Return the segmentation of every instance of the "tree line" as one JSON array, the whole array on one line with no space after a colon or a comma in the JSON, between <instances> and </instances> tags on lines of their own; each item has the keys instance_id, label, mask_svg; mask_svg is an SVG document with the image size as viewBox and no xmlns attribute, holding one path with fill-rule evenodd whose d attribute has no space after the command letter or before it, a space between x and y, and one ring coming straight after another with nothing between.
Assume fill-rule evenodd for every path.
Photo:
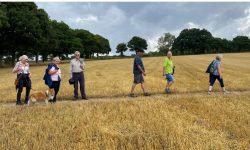
<instances>
[{"instance_id":1,"label":"tree line","mask_svg":"<svg viewBox=\"0 0 250 150\"><path fill-rule=\"evenodd\" d=\"M157 55L165 55L168 50L172 50L172 52L176 55L183 55L200 54L221 53L246 52L250 52L250 40L248 36L237 36L231 40L228 40L224 38L213 37L211 33L207 30L205 29L201 29L194 28L190 29L186 29L182 30L177 38L175 36L170 33L166 33L158 39L157 47L157 51L155 52L150 52L146 55L152 56ZM132 52L136 47L140 47L146 50L147 48L147 44L145 39L135 36L127 43L122 43L118 44L116 48L117 50L116 52L121 54L122 57L124 53L124 52L128 50L129 47ZM133 45L131 49L131 44Z\"/></svg>"},{"instance_id":2,"label":"tree line","mask_svg":"<svg viewBox=\"0 0 250 150\"><path fill-rule=\"evenodd\" d=\"M42 60L46 61L49 55L50 57L58 56L63 59L67 58L69 54L71 54L76 50L80 51L82 56L86 58L91 58L95 54L108 54L111 50L108 39L105 38L100 35L92 33L86 30L82 29L72 29L65 23L50 19L46 11L42 9L38 9L37 5L32 2L0 2L0 59L4 57L9 58L11 63L14 64L15 60L23 54L27 54L28 56L35 57L36 62L38 62L40 56L42 56Z\"/></svg>"},{"instance_id":3,"label":"tree line","mask_svg":"<svg viewBox=\"0 0 250 150\"><path fill-rule=\"evenodd\" d=\"M82 57L89 58L93 57L94 55L107 54L111 51L110 45L108 40L100 35L92 33L83 29L72 29L65 23L50 19L46 11L37 7L35 3L31 2L0 2L0 61L3 57L12 64L23 54L26 54L31 57L35 57L37 63L41 55L44 62L50 57L58 56L62 59L65 59L76 50L81 52ZM157 51L148 53L149 56L156 55L165 55L167 51L171 49L175 55L203 54L212 53L237 52L245 52L250 51L250 39L246 36L237 36L231 40L224 39L216 37L213 37L211 33L205 29L198 29L195 28L191 29L183 29L177 38L173 35L169 33L166 33L158 39ZM135 51L141 48L145 50L147 49L148 45L146 40L138 36L133 36L130 41L118 44L116 48L118 53L122 56L124 56L124 52L128 51Z\"/></svg>"}]
</instances>

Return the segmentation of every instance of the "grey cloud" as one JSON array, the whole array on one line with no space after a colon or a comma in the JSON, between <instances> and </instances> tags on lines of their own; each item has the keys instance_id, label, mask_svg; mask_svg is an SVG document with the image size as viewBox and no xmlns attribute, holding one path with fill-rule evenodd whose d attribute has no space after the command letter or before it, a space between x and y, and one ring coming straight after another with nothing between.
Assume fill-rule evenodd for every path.
<instances>
[{"instance_id":1,"label":"grey cloud","mask_svg":"<svg viewBox=\"0 0 250 150\"><path fill-rule=\"evenodd\" d=\"M250 8L250 3L221 3L177 2L169 2L161 3L157 2L145 3L135 3L137 2L129 3L107 3L103 2L93 3L82 2L72 3L47 3L43 2L37 4L39 8L44 8L52 19L61 20L67 23L71 28L81 28L86 29L96 34L102 35L110 40L112 51L115 55L115 48L118 43L122 42L126 42L134 35L140 36L147 39L149 44L149 50L153 50L159 36L166 32L169 32L178 36L181 30L190 26L196 26L208 29L215 36L231 39L236 35L241 34L250 35L250 20L247 13L244 11ZM82 21L76 22L77 18Z\"/></svg>"}]
</instances>

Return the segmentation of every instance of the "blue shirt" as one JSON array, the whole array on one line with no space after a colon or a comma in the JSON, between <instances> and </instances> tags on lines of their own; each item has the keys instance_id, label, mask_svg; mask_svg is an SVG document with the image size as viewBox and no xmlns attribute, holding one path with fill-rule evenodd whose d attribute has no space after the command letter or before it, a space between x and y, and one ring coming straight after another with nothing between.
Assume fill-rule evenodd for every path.
<instances>
[{"instance_id":1,"label":"blue shirt","mask_svg":"<svg viewBox=\"0 0 250 150\"><path fill-rule=\"evenodd\" d=\"M145 71L143 63L141 57L138 55L136 55L134 59L133 72L133 74L137 75L142 73L138 67L137 65L139 65L143 70L144 71Z\"/></svg>"},{"instance_id":2,"label":"blue shirt","mask_svg":"<svg viewBox=\"0 0 250 150\"><path fill-rule=\"evenodd\" d=\"M213 75L219 75L218 68L218 66L222 63L220 61L216 60L215 59L214 66L213 65L214 69Z\"/></svg>"}]
</instances>

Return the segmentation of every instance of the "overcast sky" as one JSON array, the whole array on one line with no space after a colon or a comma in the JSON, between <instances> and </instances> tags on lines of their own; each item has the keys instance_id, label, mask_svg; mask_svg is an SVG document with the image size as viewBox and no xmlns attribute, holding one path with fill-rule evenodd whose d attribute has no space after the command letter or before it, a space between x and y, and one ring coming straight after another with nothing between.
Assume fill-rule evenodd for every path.
<instances>
[{"instance_id":1,"label":"overcast sky","mask_svg":"<svg viewBox=\"0 0 250 150\"><path fill-rule=\"evenodd\" d=\"M85 29L95 34L100 34L109 40L112 50L111 54L115 54L117 44L123 42L127 42L134 36L139 36L147 40L149 46L147 51L154 51L157 44L157 39L164 33L168 32L175 35L177 37L181 31L186 28L205 28L211 32L214 37L218 37L231 39L238 35L250 35L250 3L205 3L199 2L193 3L175 2L169 3L171 2L158 3L160 2L144 3L129 2L123 3L107 3L103 2L95 3L79 2L75 3L67 2L40 2L35 4L37 4L39 8L44 8L51 18L59 21L63 21L69 25L72 29Z\"/></svg>"}]
</instances>

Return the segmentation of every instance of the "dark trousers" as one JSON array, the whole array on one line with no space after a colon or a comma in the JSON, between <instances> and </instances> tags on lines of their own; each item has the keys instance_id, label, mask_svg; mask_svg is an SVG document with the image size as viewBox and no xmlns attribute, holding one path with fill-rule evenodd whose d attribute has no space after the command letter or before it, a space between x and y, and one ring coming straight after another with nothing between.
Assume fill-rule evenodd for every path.
<instances>
[{"instance_id":1,"label":"dark trousers","mask_svg":"<svg viewBox=\"0 0 250 150\"><path fill-rule=\"evenodd\" d=\"M16 85L17 93L17 101L15 102L20 103L21 103L21 96L23 89L23 87L27 87L26 88L25 103L27 103L29 99L29 96L31 88L31 81L29 77L28 78L28 74L19 74L18 76L17 74L18 84Z\"/></svg>"},{"instance_id":2,"label":"dark trousers","mask_svg":"<svg viewBox=\"0 0 250 150\"><path fill-rule=\"evenodd\" d=\"M219 82L221 87L223 88L224 86L224 82L222 78L221 79L219 75L216 75L210 74L209 79L210 86L213 86L216 80L216 78Z\"/></svg>"},{"instance_id":3,"label":"dark trousers","mask_svg":"<svg viewBox=\"0 0 250 150\"><path fill-rule=\"evenodd\" d=\"M74 87L74 97L77 98L78 98L78 81L80 84L80 89L82 98L86 98L85 87L85 80L83 72L79 72L81 73L73 73Z\"/></svg>"},{"instance_id":4,"label":"dark trousers","mask_svg":"<svg viewBox=\"0 0 250 150\"><path fill-rule=\"evenodd\" d=\"M55 103L56 99L56 98L60 88L60 81L52 81L52 86L51 84L50 89L54 89L55 93L53 100Z\"/></svg>"}]
</instances>

